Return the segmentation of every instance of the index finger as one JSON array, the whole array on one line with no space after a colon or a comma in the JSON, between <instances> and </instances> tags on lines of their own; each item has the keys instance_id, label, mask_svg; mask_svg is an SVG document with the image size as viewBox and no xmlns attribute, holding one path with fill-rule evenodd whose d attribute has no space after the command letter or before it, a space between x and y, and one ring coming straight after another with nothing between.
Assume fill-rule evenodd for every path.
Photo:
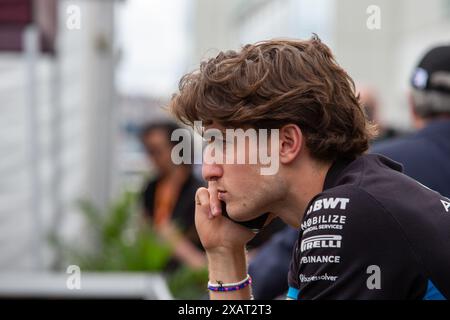
<instances>
[{"instance_id":1,"label":"index finger","mask_svg":"<svg viewBox=\"0 0 450 320\"><path fill-rule=\"evenodd\" d=\"M210 197L210 201L211 211L214 216L219 216L221 213L221 204L219 199L218 198L218 192L216 184L213 182L209 182L208 187L208 189Z\"/></svg>"},{"instance_id":2,"label":"index finger","mask_svg":"<svg viewBox=\"0 0 450 320\"><path fill-rule=\"evenodd\" d=\"M195 210L201 210L205 211L205 214L207 212L209 220L210 218L211 220L212 216L212 215L209 203L209 198L210 200L208 189L202 187L197 190L195 197L195 201L196 207L204 207L202 208L198 208Z\"/></svg>"}]
</instances>

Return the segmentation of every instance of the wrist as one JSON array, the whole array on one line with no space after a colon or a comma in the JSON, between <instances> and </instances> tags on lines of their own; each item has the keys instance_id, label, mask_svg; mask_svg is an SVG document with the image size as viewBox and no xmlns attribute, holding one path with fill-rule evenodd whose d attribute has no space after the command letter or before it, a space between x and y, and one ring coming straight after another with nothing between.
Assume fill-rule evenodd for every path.
<instances>
[{"instance_id":1,"label":"wrist","mask_svg":"<svg viewBox=\"0 0 450 320\"><path fill-rule=\"evenodd\" d=\"M217 249L207 251L209 275L211 282L222 281L225 283L230 282L239 282L247 276L247 268L245 247L231 249L229 248L215 248Z\"/></svg>"},{"instance_id":2,"label":"wrist","mask_svg":"<svg viewBox=\"0 0 450 320\"><path fill-rule=\"evenodd\" d=\"M238 282L230 283L224 283L221 281L216 282L218 283L214 283L208 282L208 290L215 292L229 292L238 291L243 289L247 287L252 284L252 279L250 275L247 275L246 278Z\"/></svg>"},{"instance_id":3,"label":"wrist","mask_svg":"<svg viewBox=\"0 0 450 320\"><path fill-rule=\"evenodd\" d=\"M223 246L211 248L209 248L205 250L208 257L211 257L212 259L219 258L227 257L231 259L233 259L236 257L240 256L245 255L246 250L245 245L241 245L239 246Z\"/></svg>"},{"instance_id":4,"label":"wrist","mask_svg":"<svg viewBox=\"0 0 450 320\"><path fill-rule=\"evenodd\" d=\"M235 283L240 282L247 277L247 268L245 247L231 249L229 248L217 248L213 250L209 250L207 253L208 260L209 278L209 283ZM243 287L236 291L226 292L210 292L210 299L251 299L251 287L249 282L245 287Z\"/></svg>"}]
</instances>

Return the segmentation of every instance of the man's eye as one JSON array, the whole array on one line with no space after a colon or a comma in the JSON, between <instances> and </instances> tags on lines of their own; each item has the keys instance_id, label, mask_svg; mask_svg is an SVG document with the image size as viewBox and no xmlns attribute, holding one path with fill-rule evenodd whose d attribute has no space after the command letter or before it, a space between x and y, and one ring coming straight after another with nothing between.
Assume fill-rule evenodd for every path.
<instances>
[{"instance_id":1,"label":"man's eye","mask_svg":"<svg viewBox=\"0 0 450 320\"><path fill-rule=\"evenodd\" d=\"M211 137L208 137L202 136L202 141L209 144L214 141L213 140Z\"/></svg>"},{"instance_id":2,"label":"man's eye","mask_svg":"<svg viewBox=\"0 0 450 320\"><path fill-rule=\"evenodd\" d=\"M224 145L227 144L227 140L222 139L218 139L214 137L208 138L203 137L203 141L207 143L208 144L216 143L221 142L223 146Z\"/></svg>"},{"instance_id":3,"label":"man's eye","mask_svg":"<svg viewBox=\"0 0 450 320\"><path fill-rule=\"evenodd\" d=\"M211 138L207 139L203 139L205 140L207 144L211 144L215 143L215 139Z\"/></svg>"}]
</instances>

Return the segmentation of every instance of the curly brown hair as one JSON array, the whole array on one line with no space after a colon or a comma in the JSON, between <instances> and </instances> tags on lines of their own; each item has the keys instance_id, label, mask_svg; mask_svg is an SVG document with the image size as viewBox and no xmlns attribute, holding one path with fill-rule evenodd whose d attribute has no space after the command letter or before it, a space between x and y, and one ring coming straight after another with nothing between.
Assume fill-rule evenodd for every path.
<instances>
[{"instance_id":1,"label":"curly brown hair","mask_svg":"<svg viewBox=\"0 0 450 320\"><path fill-rule=\"evenodd\" d=\"M328 161L341 157L353 158L365 152L368 148L370 139L375 136L375 128L366 118L355 92L354 82L350 77L336 62L331 51L316 35L309 40L272 40L246 45L239 51L220 52L217 56L201 63L200 68L183 76L179 84L179 92L172 97L169 108L176 118L185 124L192 125L194 121L202 121L206 126L214 122L229 128L280 128L287 124L297 124L306 138L306 145L315 158Z\"/></svg>"}]
</instances>

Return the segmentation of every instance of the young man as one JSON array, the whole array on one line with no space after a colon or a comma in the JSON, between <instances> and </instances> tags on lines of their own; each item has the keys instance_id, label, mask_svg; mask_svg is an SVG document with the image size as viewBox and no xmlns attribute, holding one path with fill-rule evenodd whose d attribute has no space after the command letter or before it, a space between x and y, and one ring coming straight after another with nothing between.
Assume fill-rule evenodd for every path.
<instances>
[{"instance_id":1,"label":"young man","mask_svg":"<svg viewBox=\"0 0 450 320\"><path fill-rule=\"evenodd\" d=\"M381 141L379 136L370 152L384 155L403 165L403 173L445 196L450 198L450 63L450 46L438 46L432 48L422 57L412 72L409 99L412 116L417 132L403 137ZM250 260L249 271L254 281L253 291L255 298L273 298L287 291L287 277L290 255L296 242L295 229L286 228L286 230L275 237L262 248L255 257ZM374 107L373 99L368 99L372 90L362 87L359 91L361 104L371 100ZM390 128L384 138L394 133ZM370 111L366 113L370 120ZM262 278L266 281L257 281Z\"/></svg>"},{"instance_id":2,"label":"young man","mask_svg":"<svg viewBox=\"0 0 450 320\"><path fill-rule=\"evenodd\" d=\"M206 162L203 166L203 176L208 182L208 189L200 188L196 195L196 227L208 258L211 299L245 299L252 298L244 245L254 236L253 232L235 221L249 221L268 212L299 230L299 237L293 253L289 276L289 299L413 299L450 297L450 200L426 188L401 173L401 166L385 157L365 154L374 129L366 120L354 91L354 84L345 71L337 65L329 48L316 37L309 41L275 40L245 46L240 52L229 51L201 64L200 69L184 76L180 83L180 92L172 98L170 108L178 119L189 124L199 120L207 127L223 131L228 128L277 129L277 148L266 149L279 160L278 171L269 175L261 175L262 163L237 164ZM205 159L213 158L218 150L209 146L205 151ZM246 144L244 152L246 161L255 151ZM230 219L223 215L220 201L224 201Z\"/></svg>"}]
</instances>

